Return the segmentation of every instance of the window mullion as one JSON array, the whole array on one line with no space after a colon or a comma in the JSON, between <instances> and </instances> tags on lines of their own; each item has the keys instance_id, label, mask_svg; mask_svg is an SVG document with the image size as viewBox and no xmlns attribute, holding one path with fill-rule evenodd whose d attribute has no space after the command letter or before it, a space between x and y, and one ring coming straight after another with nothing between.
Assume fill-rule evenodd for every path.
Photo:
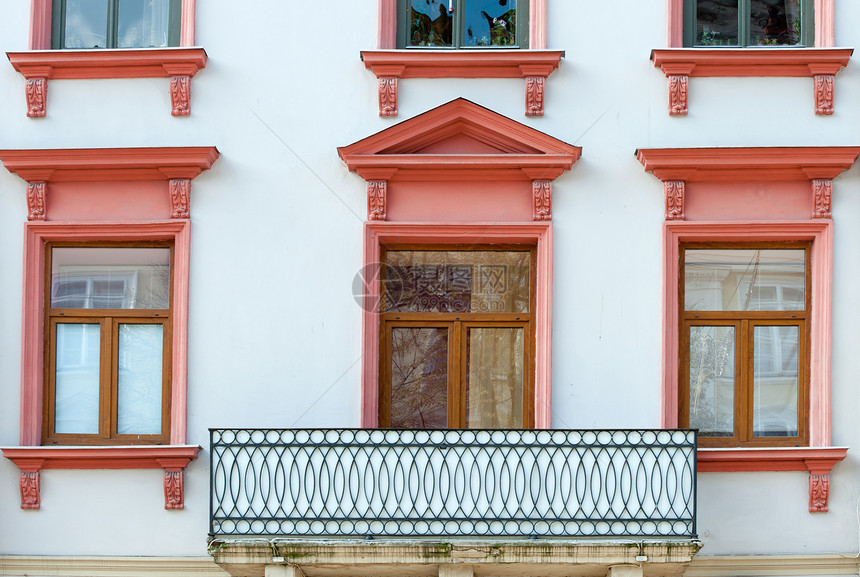
<instances>
[{"instance_id":1,"label":"window mullion","mask_svg":"<svg viewBox=\"0 0 860 577\"><path fill-rule=\"evenodd\" d=\"M108 9L108 24L106 32L107 36L106 41L106 48L117 48L118 24L118 6L119 0L109 0Z\"/></svg>"},{"instance_id":2,"label":"window mullion","mask_svg":"<svg viewBox=\"0 0 860 577\"><path fill-rule=\"evenodd\" d=\"M448 424L449 428L465 428L465 416L466 348L466 342L463 336L463 321L457 320L450 325L451 344L448 349L449 367L448 375L449 379L449 419Z\"/></svg>"},{"instance_id":3,"label":"window mullion","mask_svg":"<svg viewBox=\"0 0 860 577\"><path fill-rule=\"evenodd\" d=\"M739 337L736 341L738 363L736 369L736 385L735 389L736 401L735 434L741 443L748 443L752 438L752 417L751 410L753 406L753 389L752 384L754 364L753 350L754 344L753 340L754 336L753 324L749 319L745 319L740 322L738 329Z\"/></svg>"},{"instance_id":4,"label":"window mullion","mask_svg":"<svg viewBox=\"0 0 860 577\"><path fill-rule=\"evenodd\" d=\"M738 0L738 39L740 46L746 47L750 45L751 40L750 35L751 5L750 0Z\"/></svg>"},{"instance_id":5,"label":"window mullion","mask_svg":"<svg viewBox=\"0 0 860 577\"><path fill-rule=\"evenodd\" d=\"M99 410L100 414L99 423L99 436L103 438L111 438L114 434L114 421L113 416L115 407L114 396L114 376L115 371L114 362L114 323L112 317L105 317L100 322L101 341L100 354L100 363Z\"/></svg>"},{"instance_id":6,"label":"window mullion","mask_svg":"<svg viewBox=\"0 0 860 577\"><path fill-rule=\"evenodd\" d=\"M465 0L453 0L453 2L448 4L455 9L453 11L454 15L452 23L452 44L454 48L462 48L465 40Z\"/></svg>"}]
</instances>

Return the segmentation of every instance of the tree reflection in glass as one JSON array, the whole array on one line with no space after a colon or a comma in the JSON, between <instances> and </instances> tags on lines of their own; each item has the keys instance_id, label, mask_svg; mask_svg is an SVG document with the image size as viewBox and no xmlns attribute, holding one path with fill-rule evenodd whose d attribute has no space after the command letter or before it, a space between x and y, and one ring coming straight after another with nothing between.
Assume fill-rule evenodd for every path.
<instances>
[{"instance_id":1,"label":"tree reflection in glass","mask_svg":"<svg viewBox=\"0 0 860 577\"><path fill-rule=\"evenodd\" d=\"M448 366L448 328L402 328L394 327L391 332L391 373L390 426L394 428L447 428Z\"/></svg>"}]
</instances>

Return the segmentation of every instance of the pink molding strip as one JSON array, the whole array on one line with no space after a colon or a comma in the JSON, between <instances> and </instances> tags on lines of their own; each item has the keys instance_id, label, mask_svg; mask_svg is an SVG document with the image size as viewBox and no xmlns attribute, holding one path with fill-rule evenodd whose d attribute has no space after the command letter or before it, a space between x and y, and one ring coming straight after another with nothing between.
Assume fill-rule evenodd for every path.
<instances>
[{"instance_id":1,"label":"pink molding strip","mask_svg":"<svg viewBox=\"0 0 860 577\"><path fill-rule=\"evenodd\" d=\"M396 48L397 6L397 0L379 0L378 7L378 49L384 50ZM529 48L535 50L545 49L547 45L547 0L529 0Z\"/></svg>"},{"instance_id":2,"label":"pink molding strip","mask_svg":"<svg viewBox=\"0 0 860 577\"><path fill-rule=\"evenodd\" d=\"M826 219L812 219L805 221L774 222L758 221L705 222L665 221L663 233L663 378L662 427L677 428L679 420L678 411L679 321L678 300L679 272L678 267L680 242L792 241L812 240L811 259L812 309L809 320L810 340L809 402L810 406L809 422L810 446L815 448L828 447L831 441L830 359L831 355L833 245L833 222Z\"/></svg>"},{"instance_id":3,"label":"pink molding strip","mask_svg":"<svg viewBox=\"0 0 860 577\"><path fill-rule=\"evenodd\" d=\"M699 449L697 453L697 472L764 471L808 471L809 495L808 509L810 513L827 512L828 508L830 481L829 475L834 465L846 457L848 447L793 448L782 448L756 449Z\"/></svg>"},{"instance_id":4,"label":"pink molding strip","mask_svg":"<svg viewBox=\"0 0 860 577\"><path fill-rule=\"evenodd\" d=\"M52 50L6 53L12 66L27 79L27 91L28 116L35 117L46 116L47 80L52 79L171 78L172 114L176 116L187 115L190 111L190 79L206 66L208 58L204 48L184 48L93 50Z\"/></svg>"},{"instance_id":5,"label":"pink molding strip","mask_svg":"<svg viewBox=\"0 0 860 577\"><path fill-rule=\"evenodd\" d=\"M835 0L814 0L815 26L815 47L831 47L835 45ZM679 48L683 46L683 8L684 0L667 0L668 7L667 40L669 48Z\"/></svg>"},{"instance_id":6,"label":"pink molding strip","mask_svg":"<svg viewBox=\"0 0 860 577\"><path fill-rule=\"evenodd\" d=\"M52 0L31 0L30 36L29 43L29 50L47 50L51 48L51 34ZM181 13L180 47L195 46L196 0L182 0Z\"/></svg>"},{"instance_id":7,"label":"pink molding strip","mask_svg":"<svg viewBox=\"0 0 860 577\"><path fill-rule=\"evenodd\" d=\"M564 55L564 51L530 50L456 50L450 51L428 50L380 50L360 52L366 68L371 70L379 80L380 116L396 116L396 108L398 83L386 79L416 78L526 78L526 115L539 116L543 114L545 80L559 65L561 59Z\"/></svg>"},{"instance_id":8,"label":"pink molding strip","mask_svg":"<svg viewBox=\"0 0 860 577\"><path fill-rule=\"evenodd\" d=\"M535 428L547 429L551 427L551 371L552 297L552 224L548 221L518 224L481 223L471 224L439 223L401 223L372 221L365 223L364 238L364 271L374 270L374 264L379 263L381 246L390 243L472 244L517 243L537 245L535 312ZM380 284L378 275L370 275L366 280L362 329L363 338L361 423L364 428L378 427L379 321Z\"/></svg>"},{"instance_id":9,"label":"pink molding strip","mask_svg":"<svg viewBox=\"0 0 860 577\"><path fill-rule=\"evenodd\" d=\"M811 77L815 79L815 114L833 114L833 86L835 75L846 66L854 49L820 48L729 48L715 49L693 48L652 49L651 59L655 67L660 68L669 80L669 115L686 115L687 111L688 77Z\"/></svg>"},{"instance_id":10,"label":"pink molding strip","mask_svg":"<svg viewBox=\"0 0 860 577\"><path fill-rule=\"evenodd\" d=\"M183 486L183 471L192 460L197 457L202 447L185 445L179 446L165 446L87 447L7 447L0 449L5 457L15 463L21 472L20 477L21 509L40 509L40 470L45 469L132 469L161 468L165 469L164 483L165 499L165 509L182 509L184 505Z\"/></svg>"}]
</instances>

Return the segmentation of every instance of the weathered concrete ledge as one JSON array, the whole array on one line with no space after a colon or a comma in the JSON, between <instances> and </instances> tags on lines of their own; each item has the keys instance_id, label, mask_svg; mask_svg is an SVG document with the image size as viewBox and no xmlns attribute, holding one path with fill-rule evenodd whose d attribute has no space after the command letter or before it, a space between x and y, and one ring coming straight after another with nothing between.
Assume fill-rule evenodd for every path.
<instances>
[{"instance_id":1,"label":"weathered concrete ledge","mask_svg":"<svg viewBox=\"0 0 860 577\"><path fill-rule=\"evenodd\" d=\"M236 577L262 577L278 566L292 567L291 573L311 577L347 576L352 577L437 577L441 568L452 566L468 567L474 577L511 577L532 576L561 577L573 574L584 577L607 576L611 567L630 566L640 575L673 577L682 575L702 545L700 541L688 539L665 540L566 540L546 539L532 540L390 539L366 540L271 538L226 539L217 538L210 540L209 551L217 564Z\"/></svg>"}]
</instances>

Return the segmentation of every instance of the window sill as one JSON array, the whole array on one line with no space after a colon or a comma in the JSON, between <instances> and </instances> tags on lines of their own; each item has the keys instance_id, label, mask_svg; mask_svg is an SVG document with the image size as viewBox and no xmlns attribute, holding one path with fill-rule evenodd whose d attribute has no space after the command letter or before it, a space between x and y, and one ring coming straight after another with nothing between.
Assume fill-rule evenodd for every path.
<instances>
[{"instance_id":1,"label":"window sill","mask_svg":"<svg viewBox=\"0 0 860 577\"><path fill-rule=\"evenodd\" d=\"M56 446L10 447L2 448L3 455L17 465L20 471L21 509L40 509L40 470L45 469L142 469L161 468L165 470L164 481L165 509L184 509L183 470L197 456L202 447L190 445L157 446L153 445L135 446Z\"/></svg>"},{"instance_id":2,"label":"window sill","mask_svg":"<svg viewBox=\"0 0 860 577\"><path fill-rule=\"evenodd\" d=\"M46 113L47 80L52 79L98 79L153 78L169 77L173 116L185 116L190 114L190 79L206 66L208 56L202 47L182 48L91 50L56 50L17 52L7 52L7 56L15 70L22 74L27 80L26 97L29 117L44 117Z\"/></svg>"},{"instance_id":3,"label":"window sill","mask_svg":"<svg viewBox=\"0 0 860 577\"><path fill-rule=\"evenodd\" d=\"M819 115L833 115L834 76L847 64L854 50L850 48L729 48L721 49L699 48L652 49L651 59L655 67L660 68L669 80L669 114L674 116L687 114L688 77L810 77L814 78L815 113Z\"/></svg>"},{"instance_id":4,"label":"window sill","mask_svg":"<svg viewBox=\"0 0 860 577\"><path fill-rule=\"evenodd\" d=\"M362 51L361 56L365 66L377 76L379 83L379 116L397 116L398 78L526 78L526 116L543 116L544 87L546 78L558 67L561 59L564 55L564 51L530 50L423 50L390 50Z\"/></svg>"},{"instance_id":5,"label":"window sill","mask_svg":"<svg viewBox=\"0 0 860 577\"><path fill-rule=\"evenodd\" d=\"M824 512L828 511L829 475L834 465L846 457L848 447L812 447L800 448L786 447L784 448L744 448L716 449L700 448L697 453L697 464L698 472L782 471L809 471L809 512Z\"/></svg>"}]
</instances>

